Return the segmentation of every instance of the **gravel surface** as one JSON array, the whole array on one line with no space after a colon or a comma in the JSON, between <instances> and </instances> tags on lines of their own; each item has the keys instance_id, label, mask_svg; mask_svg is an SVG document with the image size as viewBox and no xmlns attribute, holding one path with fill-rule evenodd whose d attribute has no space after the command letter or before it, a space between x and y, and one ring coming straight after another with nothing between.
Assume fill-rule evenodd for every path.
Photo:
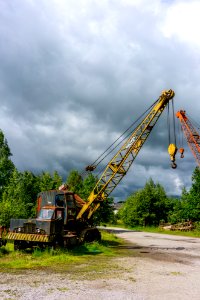
<instances>
[{"instance_id":1,"label":"gravel surface","mask_svg":"<svg viewBox=\"0 0 200 300\"><path fill-rule=\"evenodd\" d=\"M97 276L94 271L94 279L91 273L89 279L81 276L82 274L75 279L70 278L70 274L66 273L51 273L48 271L29 271L14 274L10 273L0 273L0 299L5 300L17 299L24 300L32 299L37 300L43 299L56 300L68 299L72 300L76 299L80 300L85 299L91 300L110 299L124 300L128 299L161 300L183 300L187 299L200 300L200 239L177 236L130 231L114 229L118 236L126 240L127 244L123 247L126 254L124 257L115 258L114 262L117 266L116 272L104 273Z\"/></svg>"}]
</instances>

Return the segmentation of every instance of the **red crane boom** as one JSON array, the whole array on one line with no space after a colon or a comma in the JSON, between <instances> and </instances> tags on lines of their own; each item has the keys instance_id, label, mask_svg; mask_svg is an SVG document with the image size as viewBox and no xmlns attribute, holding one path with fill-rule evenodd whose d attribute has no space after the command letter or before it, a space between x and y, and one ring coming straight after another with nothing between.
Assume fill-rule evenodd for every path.
<instances>
[{"instance_id":1,"label":"red crane boom","mask_svg":"<svg viewBox=\"0 0 200 300\"><path fill-rule=\"evenodd\" d=\"M185 136L190 149L197 162L200 168L200 135L192 124L188 117L186 116L186 112L182 110L181 110L177 112L176 115L179 120L181 124L182 129ZM183 148L181 148L179 152L183 153ZM182 152L181 151L182 149Z\"/></svg>"}]
</instances>

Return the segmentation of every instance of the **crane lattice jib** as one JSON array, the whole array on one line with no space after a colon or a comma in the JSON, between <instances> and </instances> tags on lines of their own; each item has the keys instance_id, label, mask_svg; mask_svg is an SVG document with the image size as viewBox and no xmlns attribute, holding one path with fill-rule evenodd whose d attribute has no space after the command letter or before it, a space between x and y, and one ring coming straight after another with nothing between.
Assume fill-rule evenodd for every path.
<instances>
[{"instance_id":1,"label":"crane lattice jib","mask_svg":"<svg viewBox=\"0 0 200 300\"><path fill-rule=\"evenodd\" d=\"M200 136L186 115L185 111L181 110L177 112L176 115L179 119L180 120L182 129L185 136L190 149L194 156L200 168Z\"/></svg>"},{"instance_id":2,"label":"crane lattice jib","mask_svg":"<svg viewBox=\"0 0 200 300\"><path fill-rule=\"evenodd\" d=\"M100 203L106 199L118 184L126 174L136 157L144 143L148 137L154 126L158 120L164 109L169 102L175 95L174 91L169 90L167 91L163 91L161 95L151 110L148 114L137 127L131 135L123 145L117 153L110 161L103 172L95 187L88 198L88 201L84 205L77 216L77 219L81 218L86 211L87 213L87 218L90 218L93 213L100 205Z\"/></svg>"}]
</instances>

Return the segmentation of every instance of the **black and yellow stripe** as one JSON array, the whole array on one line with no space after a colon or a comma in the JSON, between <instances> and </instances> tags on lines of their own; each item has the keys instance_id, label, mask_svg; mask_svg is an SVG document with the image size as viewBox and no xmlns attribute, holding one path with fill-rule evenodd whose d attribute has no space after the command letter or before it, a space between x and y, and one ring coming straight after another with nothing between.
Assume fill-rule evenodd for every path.
<instances>
[{"instance_id":1,"label":"black and yellow stripe","mask_svg":"<svg viewBox=\"0 0 200 300\"><path fill-rule=\"evenodd\" d=\"M12 240L21 240L26 241L39 242L43 242L47 243L51 242L51 237L48 235L34 234L18 233L10 232L9 234L8 232L7 239Z\"/></svg>"}]
</instances>

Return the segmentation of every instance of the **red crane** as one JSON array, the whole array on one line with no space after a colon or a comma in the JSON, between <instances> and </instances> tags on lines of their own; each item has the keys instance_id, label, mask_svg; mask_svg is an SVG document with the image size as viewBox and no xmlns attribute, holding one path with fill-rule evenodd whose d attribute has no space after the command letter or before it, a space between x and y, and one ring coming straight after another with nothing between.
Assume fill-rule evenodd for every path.
<instances>
[{"instance_id":1,"label":"red crane","mask_svg":"<svg viewBox=\"0 0 200 300\"><path fill-rule=\"evenodd\" d=\"M181 127L186 139L191 151L195 158L200 168L200 136L199 134L189 119L184 110L181 110L177 112L176 115L179 120L181 124ZM181 154L181 157L183 157L184 148L180 148L179 150Z\"/></svg>"}]
</instances>

